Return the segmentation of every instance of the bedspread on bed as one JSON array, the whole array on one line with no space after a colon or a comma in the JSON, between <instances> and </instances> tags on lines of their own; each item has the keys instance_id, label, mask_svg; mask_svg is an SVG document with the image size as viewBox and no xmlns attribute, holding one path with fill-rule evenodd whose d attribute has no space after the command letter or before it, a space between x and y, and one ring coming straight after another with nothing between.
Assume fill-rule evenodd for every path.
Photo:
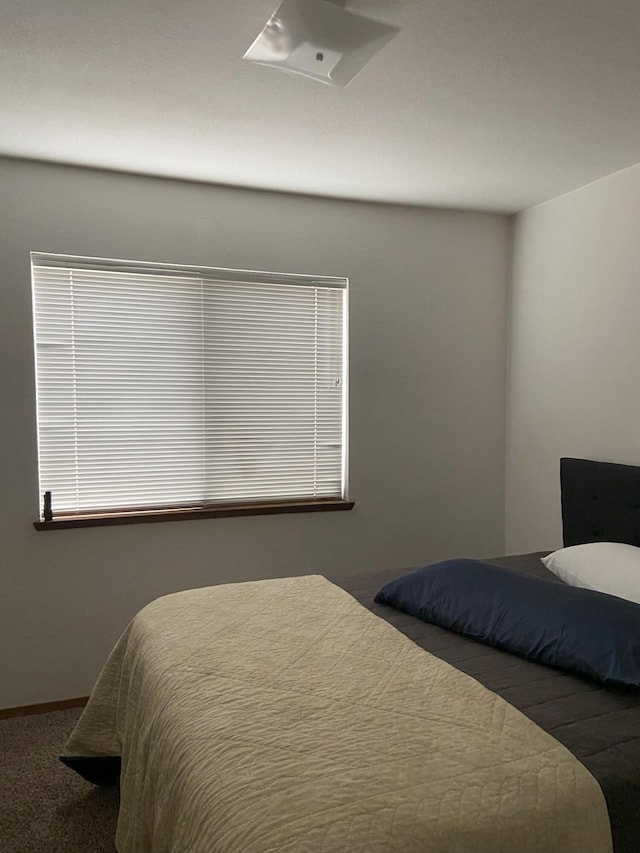
<instances>
[{"instance_id":1,"label":"bedspread on bed","mask_svg":"<svg viewBox=\"0 0 640 853\"><path fill-rule=\"evenodd\" d=\"M312 576L213 587L170 595L148 605L132 622L111 655L65 751L65 755L122 755L121 804L116 843L119 853L288 853L397 851L405 853L607 853L611 850L610 828L602 792L593 777L569 751L504 700L452 666L423 650L323 577Z\"/></svg>"},{"instance_id":2,"label":"bedspread on bed","mask_svg":"<svg viewBox=\"0 0 640 853\"><path fill-rule=\"evenodd\" d=\"M407 568L331 578L337 584L374 613L387 621L425 650L431 652L474 678L517 708L571 751L589 770L601 786L608 806L615 853L638 853L640 833L640 692L605 689L601 684L535 663L464 637L391 608L375 604L373 598L384 583L407 572ZM544 551L530 554L494 558L489 562L557 583L562 582L544 567L540 559Z\"/></svg>"}]
</instances>

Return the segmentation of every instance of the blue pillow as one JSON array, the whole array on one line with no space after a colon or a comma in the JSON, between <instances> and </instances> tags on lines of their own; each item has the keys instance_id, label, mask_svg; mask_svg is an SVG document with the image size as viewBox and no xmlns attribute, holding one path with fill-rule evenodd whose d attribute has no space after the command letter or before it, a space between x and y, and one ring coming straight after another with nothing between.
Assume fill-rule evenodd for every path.
<instances>
[{"instance_id":1,"label":"blue pillow","mask_svg":"<svg viewBox=\"0 0 640 853\"><path fill-rule=\"evenodd\" d=\"M416 570L385 585L374 598L376 603L389 605L428 622L434 623L470 638L522 656L529 660L595 679L609 686L640 687L640 604L599 592L542 579L473 559L455 559L441 562Z\"/></svg>"}]
</instances>

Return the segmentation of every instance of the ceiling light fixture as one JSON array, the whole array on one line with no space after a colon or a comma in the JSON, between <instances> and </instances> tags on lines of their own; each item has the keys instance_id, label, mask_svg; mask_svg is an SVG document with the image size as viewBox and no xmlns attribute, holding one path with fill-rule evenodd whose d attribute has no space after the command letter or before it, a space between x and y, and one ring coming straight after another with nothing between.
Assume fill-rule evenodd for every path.
<instances>
[{"instance_id":1,"label":"ceiling light fixture","mask_svg":"<svg viewBox=\"0 0 640 853\"><path fill-rule=\"evenodd\" d=\"M374 55L399 32L399 28L347 11L338 0L283 0L242 59L307 77L332 86L345 87Z\"/></svg>"}]
</instances>

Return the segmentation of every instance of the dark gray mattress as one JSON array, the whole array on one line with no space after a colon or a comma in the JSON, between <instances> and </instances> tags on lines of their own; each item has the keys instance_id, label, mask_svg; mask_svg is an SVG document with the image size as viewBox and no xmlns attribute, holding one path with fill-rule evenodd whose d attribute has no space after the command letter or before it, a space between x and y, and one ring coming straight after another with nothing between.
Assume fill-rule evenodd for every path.
<instances>
[{"instance_id":1,"label":"dark gray mattress","mask_svg":"<svg viewBox=\"0 0 640 853\"><path fill-rule=\"evenodd\" d=\"M329 579L348 592L368 609L391 624L421 647L465 672L513 705L569 749L588 769L601 785L609 810L615 853L637 853L640 849L640 691L615 691L586 680L537 664L471 640L393 609L373 602L374 595L386 582L407 572L402 570ZM540 562L541 553L495 558L489 562L561 583Z\"/></svg>"}]
</instances>

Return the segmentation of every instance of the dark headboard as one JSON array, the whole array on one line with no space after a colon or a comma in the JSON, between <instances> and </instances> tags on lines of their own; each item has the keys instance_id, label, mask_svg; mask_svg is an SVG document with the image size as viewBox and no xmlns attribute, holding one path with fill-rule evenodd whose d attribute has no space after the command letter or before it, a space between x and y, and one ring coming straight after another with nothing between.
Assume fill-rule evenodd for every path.
<instances>
[{"instance_id":1,"label":"dark headboard","mask_svg":"<svg viewBox=\"0 0 640 853\"><path fill-rule=\"evenodd\" d=\"M563 537L564 547L596 541L620 542L640 546L640 467L635 466L570 458L561 458L560 465Z\"/></svg>"}]
</instances>

